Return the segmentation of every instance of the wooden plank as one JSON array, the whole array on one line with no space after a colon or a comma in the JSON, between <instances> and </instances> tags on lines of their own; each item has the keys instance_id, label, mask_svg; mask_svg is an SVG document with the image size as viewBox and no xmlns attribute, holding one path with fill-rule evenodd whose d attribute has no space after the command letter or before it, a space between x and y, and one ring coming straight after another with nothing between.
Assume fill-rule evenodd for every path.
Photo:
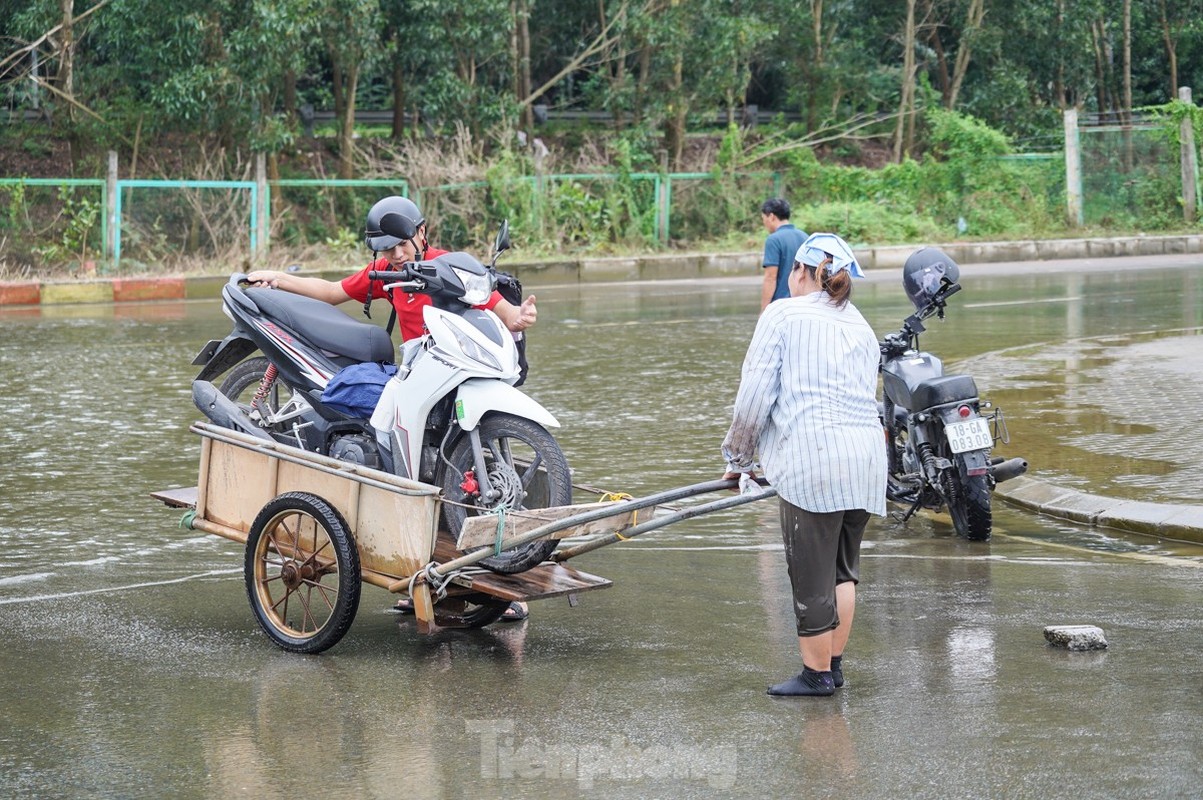
<instances>
[{"instance_id":1,"label":"wooden plank","mask_svg":"<svg viewBox=\"0 0 1203 800\"><path fill-rule=\"evenodd\" d=\"M542 526L584 512L595 511L606 506L614 506L614 515L609 517L572 526L544 538L553 539L619 533L643 521L651 519L657 512L666 510L665 505L631 511L623 509L624 501L615 502L582 504L516 511L506 513L502 539L508 539ZM493 514L467 517L457 542L460 551L496 543L498 531L498 517Z\"/></svg>"},{"instance_id":2,"label":"wooden plank","mask_svg":"<svg viewBox=\"0 0 1203 800\"><path fill-rule=\"evenodd\" d=\"M432 559L440 502L437 488L379 473L380 478L359 467L281 445L262 446L255 440L249 446L198 430L204 437L203 483L200 492L207 510L201 517L222 526L247 532L259 511L276 496L290 492L307 492L325 500L345 518L356 543L363 571L398 578L412 574Z\"/></svg>"},{"instance_id":3,"label":"wooden plank","mask_svg":"<svg viewBox=\"0 0 1203 800\"><path fill-rule=\"evenodd\" d=\"M434 616L433 605L429 586L423 584L414 587L413 599L415 612L420 633L434 633Z\"/></svg>"},{"instance_id":4,"label":"wooden plank","mask_svg":"<svg viewBox=\"0 0 1203 800\"><path fill-rule=\"evenodd\" d=\"M457 578L455 582L468 588L509 601L529 601L549 598L591 590L609 588L613 581L558 564L548 562L516 575L479 574Z\"/></svg>"},{"instance_id":5,"label":"wooden plank","mask_svg":"<svg viewBox=\"0 0 1203 800\"><path fill-rule=\"evenodd\" d=\"M195 507L198 517L204 518L207 507L207 497L206 497L211 450L211 441L207 438L202 438L200 460L198 476L198 495Z\"/></svg>"},{"instance_id":6,"label":"wooden plank","mask_svg":"<svg viewBox=\"0 0 1203 800\"><path fill-rule=\"evenodd\" d=\"M195 508L197 503L199 487L182 487L174 489L166 489L151 493L151 497L160 501L170 507L177 508Z\"/></svg>"},{"instance_id":7,"label":"wooden plank","mask_svg":"<svg viewBox=\"0 0 1203 800\"><path fill-rule=\"evenodd\" d=\"M514 575L503 575L492 573L471 573L462 575L454 579L454 583L469 589L510 601L529 601L606 588L612 585L611 580L562 565L546 562L534 568ZM438 539L435 551L435 561L448 561L463 554L456 551L448 535L442 534Z\"/></svg>"}]
</instances>

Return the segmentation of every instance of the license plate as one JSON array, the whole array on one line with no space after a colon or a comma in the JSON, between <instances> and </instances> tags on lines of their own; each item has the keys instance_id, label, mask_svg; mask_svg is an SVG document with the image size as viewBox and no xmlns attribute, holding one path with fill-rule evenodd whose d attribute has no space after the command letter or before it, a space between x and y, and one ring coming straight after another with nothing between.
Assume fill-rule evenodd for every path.
<instances>
[{"instance_id":1,"label":"license plate","mask_svg":"<svg viewBox=\"0 0 1203 800\"><path fill-rule=\"evenodd\" d=\"M944 428L952 453L958 453L980 449L987 449L993 446L993 438L987 419L977 417L972 419L949 424Z\"/></svg>"}]
</instances>

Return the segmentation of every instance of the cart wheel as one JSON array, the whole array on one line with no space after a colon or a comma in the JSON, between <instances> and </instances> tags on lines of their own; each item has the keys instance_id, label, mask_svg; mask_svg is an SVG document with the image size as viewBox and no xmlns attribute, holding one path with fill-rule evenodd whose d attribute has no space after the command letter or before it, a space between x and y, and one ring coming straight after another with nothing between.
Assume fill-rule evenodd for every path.
<instances>
[{"instance_id":1,"label":"cart wheel","mask_svg":"<svg viewBox=\"0 0 1203 800\"><path fill-rule=\"evenodd\" d=\"M434 605L434 621L437 626L448 628L479 628L490 624L501 618L509 606L510 602L482 593L474 593L466 595L446 597Z\"/></svg>"},{"instance_id":2,"label":"cart wheel","mask_svg":"<svg viewBox=\"0 0 1203 800\"><path fill-rule=\"evenodd\" d=\"M348 630L355 616L360 598L361 580L358 552L345 522L339 513L320 497L307 493L296 492L280 495L263 507L252 524L246 545L244 572L245 584L252 609L259 624L271 639L284 650L309 654L322 652L336 644Z\"/></svg>"}]
</instances>

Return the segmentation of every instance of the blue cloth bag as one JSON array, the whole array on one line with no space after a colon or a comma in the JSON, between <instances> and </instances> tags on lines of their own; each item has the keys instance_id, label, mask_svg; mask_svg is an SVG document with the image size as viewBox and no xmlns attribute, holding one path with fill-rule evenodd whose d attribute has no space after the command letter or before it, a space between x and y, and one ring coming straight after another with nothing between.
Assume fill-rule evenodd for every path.
<instances>
[{"instance_id":1,"label":"blue cloth bag","mask_svg":"<svg viewBox=\"0 0 1203 800\"><path fill-rule=\"evenodd\" d=\"M351 416L367 418L371 416L382 394L385 384L398 370L397 365L368 362L351 365L337 372L328 383L321 397L322 403L340 412Z\"/></svg>"}]
</instances>

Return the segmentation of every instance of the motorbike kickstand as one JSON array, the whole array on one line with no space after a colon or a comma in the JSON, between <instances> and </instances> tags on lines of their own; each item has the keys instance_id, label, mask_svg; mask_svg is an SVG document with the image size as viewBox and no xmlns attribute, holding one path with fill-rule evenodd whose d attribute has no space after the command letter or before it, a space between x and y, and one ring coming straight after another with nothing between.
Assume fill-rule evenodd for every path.
<instances>
[{"instance_id":1,"label":"motorbike kickstand","mask_svg":"<svg viewBox=\"0 0 1203 800\"><path fill-rule=\"evenodd\" d=\"M892 515L898 522L905 523L918 511L922 504L922 500L921 497L916 499L908 510L904 514L900 515L896 512Z\"/></svg>"}]
</instances>

